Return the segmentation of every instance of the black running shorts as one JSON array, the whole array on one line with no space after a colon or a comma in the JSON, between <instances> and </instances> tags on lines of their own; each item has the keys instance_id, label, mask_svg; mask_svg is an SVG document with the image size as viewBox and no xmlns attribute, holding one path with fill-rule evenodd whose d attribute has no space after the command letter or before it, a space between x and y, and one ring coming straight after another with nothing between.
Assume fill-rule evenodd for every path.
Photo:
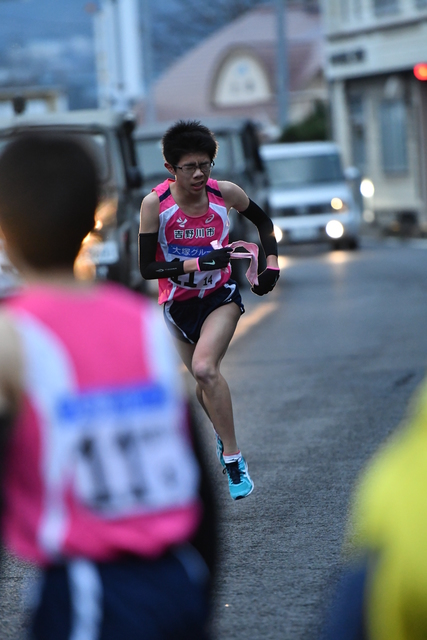
<instances>
[{"instance_id":1,"label":"black running shorts","mask_svg":"<svg viewBox=\"0 0 427 640\"><path fill-rule=\"evenodd\" d=\"M171 301L164 304L164 315L167 326L174 337L184 342L192 344L196 344L200 338L200 334L203 323L211 312L220 307L232 302L236 303L240 310L242 315L245 311L240 293L236 282L230 279L221 287L210 294L206 295L202 298L196 297L183 301Z\"/></svg>"},{"instance_id":2,"label":"black running shorts","mask_svg":"<svg viewBox=\"0 0 427 640\"><path fill-rule=\"evenodd\" d=\"M127 640L186 640L208 640L209 600L207 567L193 547L187 546L177 549L160 558L146 560L131 557L104 563L95 563L85 559L77 558L66 563L45 569L35 587L33 609L29 613L31 631L29 637L33 640L68 640L80 638L103 640L116 640L120 638Z\"/></svg>"}]
</instances>

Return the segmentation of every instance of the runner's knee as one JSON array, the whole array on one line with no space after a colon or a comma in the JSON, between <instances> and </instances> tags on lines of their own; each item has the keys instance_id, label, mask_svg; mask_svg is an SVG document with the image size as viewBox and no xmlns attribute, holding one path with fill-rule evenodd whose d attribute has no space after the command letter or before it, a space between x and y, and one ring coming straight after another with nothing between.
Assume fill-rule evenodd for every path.
<instances>
[{"instance_id":1,"label":"runner's knee","mask_svg":"<svg viewBox=\"0 0 427 640\"><path fill-rule=\"evenodd\" d=\"M201 359L194 361L193 359L192 368L194 377L202 389L206 387L216 383L219 375L219 369L211 362L207 360Z\"/></svg>"}]
</instances>

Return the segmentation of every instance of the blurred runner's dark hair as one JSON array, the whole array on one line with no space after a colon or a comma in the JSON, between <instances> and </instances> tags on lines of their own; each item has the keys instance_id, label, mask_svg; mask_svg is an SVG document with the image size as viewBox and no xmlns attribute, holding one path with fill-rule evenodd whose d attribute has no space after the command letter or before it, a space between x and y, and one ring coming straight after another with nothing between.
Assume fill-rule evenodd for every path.
<instances>
[{"instance_id":1,"label":"blurred runner's dark hair","mask_svg":"<svg viewBox=\"0 0 427 640\"><path fill-rule=\"evenodd\" d=\"M31 266L42 270L54 267L67 267L73 264L83 239L93 229L95 212L99 197L99 184L95 156L87 146L76 137L64 135L28 133L21 135L7 147L0 157L0 225L4 230L12 250L15 242L23 259Z\"/></svg>"}]
</instances>

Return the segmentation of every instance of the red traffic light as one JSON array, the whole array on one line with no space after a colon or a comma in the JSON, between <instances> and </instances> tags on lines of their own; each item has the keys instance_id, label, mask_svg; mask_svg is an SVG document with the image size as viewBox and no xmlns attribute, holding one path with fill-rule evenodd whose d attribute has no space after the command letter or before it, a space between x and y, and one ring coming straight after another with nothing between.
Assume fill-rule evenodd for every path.
<instances>
[{"instance_id":1,"label":"red traffic light","mask_svg":"<svg viewBox=\"0 0 427 640\"><path fill-rule=\"evenodd\" d=\"M421 81L427 81L427 63L419 63L414 66L413 71L414 74L417 79Z\"/></svg>"}]
</instances>

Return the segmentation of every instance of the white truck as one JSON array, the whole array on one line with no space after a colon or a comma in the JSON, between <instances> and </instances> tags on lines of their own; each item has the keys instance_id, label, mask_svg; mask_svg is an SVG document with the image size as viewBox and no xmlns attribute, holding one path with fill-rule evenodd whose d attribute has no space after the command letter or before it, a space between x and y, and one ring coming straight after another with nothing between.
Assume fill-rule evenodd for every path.
<instances>
[{"instance_id":1,"label":"white truck","mask_svg":"<svg viewBox=\"0 0 427 640\"><path fill-rule=\"evenodd\" d=\"M357 197L358 189L352 188L351 181L356 179L355 170L343 171L339 149L333 142L303 142L299 143L282 143L261 145L260 151L266 170L269 184L264 203L275 226L276 239L283 244L294 244L320 242L328 242L333 249L356 249L359 245L359 237L362 211L361 200Z\"/></svg>"}]
</instances>

